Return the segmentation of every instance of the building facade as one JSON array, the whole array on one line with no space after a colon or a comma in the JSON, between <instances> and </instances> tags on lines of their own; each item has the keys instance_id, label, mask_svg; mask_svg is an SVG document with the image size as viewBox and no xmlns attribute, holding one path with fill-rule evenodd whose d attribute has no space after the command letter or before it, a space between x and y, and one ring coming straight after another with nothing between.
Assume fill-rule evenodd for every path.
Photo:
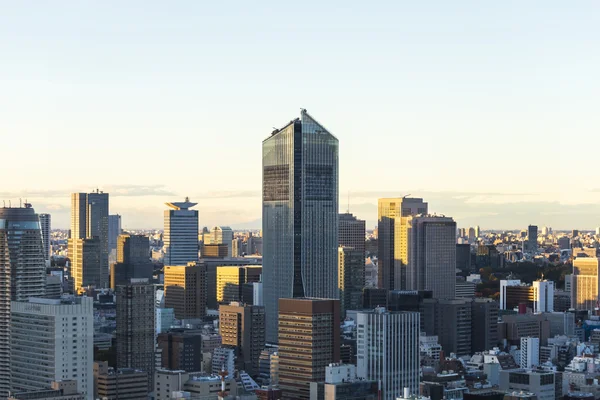
<instances>
[{"instance_id":1,"label":"building facade","mask_svg":"<svg viewBox=\"0 0 600 400\"><path fill-rule=\"evenodd\" d=\"M42 233L42 237L44 252L45 257L47 262L49 262L52 253L51 248L51 214L43 213L38 215L39 217L40 225Z\"/></svg>"},{"instance_id":2,"label":"building facade","mask_svg":"<svg viewBox=\"0 0 600 400\"><path fill-rule=\"evenodd\" d=\"M571 276L571 306L577 310L586 310L593 311L595 307L598 307L598 303L600 271L600 267L599 258L593 257L576 257L573 262L573 273Z\"/></svg>"},{"instance_id":3,"label":"building facade","mask_svg":"<svg viewBox=\"0 0 600 400\"><path fill-rule=\"evenodd\" d=\"M362 308L362 294L365 286L364 271L364 253L351 247L339 247L338 252L338 279L339 297L341 305L342 317L345 317L345 310L354 310Z\"/></svg>"},{"instance_id":4,"label":"building facade","mask_svg":"<svg viewBox=\"0 0 600 400\"><path fill-rule=\"evenodd\" d=\"M164 233L163 239L165 252L164 261L164 265L185 265L190 262L196 262L198 258L199 243L198 239L199 227L199 214L197 210L189 210L198 203L191 203L187 197L184 202L177 202L165 203L170 209L164 211Z\"/></svg>"},{"instance_id":5,"label":"building facade","mask_svg":"<svg viewBox=\"0 0 600 400\"><path fill-rule=\"evenodd\" d=\"M216 296L218 304L228 304L231 302L245 302L243 299L243 286L248 283L260 282L262 271L262 266L217 266L216 271L217 276L216 281Z\"/></svg>"},{"instance_id":6,"label":"building facade","mask_svg":"<svg viewBox=\"0 0 600 400\"><path fill-rule=\"evenodd\" d=\"M148 381L149 377L147 373L138 370L127 368L116 370L108 366L106 361L94 362L94 394L96 399L115 400L147 400L149 391L148 386Z\"/></svg>"},{"instance_id":7,"label":"building facade","mask_svg":"<svg viewBox=\"0 0 600 400\"><path fill-rule=\"evenodd\" d=\"M187 265L179 266L164 266L165 307L169 308L173 308L175 312L175 318L180 319L192 319L201 318L206 315L206 266L201 264L193 263Z\"/></svg>"},{"instance_id":8,"label":"building facade","mask_svg":"<svg viewBox=\"0 0 600 400\"><path fill-rule=\"evenodd\" d=\"M280 129L273 131L270 137L263 141L263 231L263 266L264 298L267 320L267 342L277 342L278 299L308 297L337 298L338 196L338 140L303 109L301 116Z\"/></svg>"},{"instance_id":9,"label":"building facade","mask_svg":"<svg viewBox=\"0 0 600 400\"><path fill-rule=\"evenodd\" d=\"M116 263L111 265L110 287L114 289L119 285L127 285L130 279L145 279L152 280L153 272L153 266L150 260L149 252L150 252L149 238L144 235L136 235L124 234L118 236L117 240L116 255Z\"/></svg>"}]
</instances>

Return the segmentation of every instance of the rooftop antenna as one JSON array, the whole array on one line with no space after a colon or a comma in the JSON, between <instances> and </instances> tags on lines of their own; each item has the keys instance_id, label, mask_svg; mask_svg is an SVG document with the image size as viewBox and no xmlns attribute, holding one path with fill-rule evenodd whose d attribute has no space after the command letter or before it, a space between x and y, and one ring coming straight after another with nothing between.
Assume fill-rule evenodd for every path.
<instances>
[{"instance_id":1,"label":"rooftop antenna","mask_svg":"<svg viewBox=\"0 0 600 400\"><path fill-rule=\"evenodd\" d=\"M412 194L407 194L402 197L404 199L411 195Z\"/></svg>"}]
</instances>

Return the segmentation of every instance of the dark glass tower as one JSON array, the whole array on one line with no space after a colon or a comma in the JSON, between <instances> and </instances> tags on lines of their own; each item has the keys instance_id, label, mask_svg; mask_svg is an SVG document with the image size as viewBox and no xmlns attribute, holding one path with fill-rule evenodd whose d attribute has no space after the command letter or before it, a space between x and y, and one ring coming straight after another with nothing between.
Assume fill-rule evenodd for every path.
<instances>
[{"instance_id":1,"label":"dark glass tower","mask_svg":"<svg viewBox=\"0 0 600 400\"><path fill-rule=\"evenodd\" d=\"M338 196L338 140L304 110L301 110L301 117L292 121L281 129L275 131L263 143L263 284L268 342L277 342L278 299L306 297L337 298Z\"/></svg>"}]
</instances>

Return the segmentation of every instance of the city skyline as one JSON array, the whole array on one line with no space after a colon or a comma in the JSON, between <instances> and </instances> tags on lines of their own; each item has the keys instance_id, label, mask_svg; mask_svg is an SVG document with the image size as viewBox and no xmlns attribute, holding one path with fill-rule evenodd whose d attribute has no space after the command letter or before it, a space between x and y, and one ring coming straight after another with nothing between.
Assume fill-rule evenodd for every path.
<instances>
[{"instance_id":1,"label":"city skyline","mask_svg":"<svg viewBox=\"0 0 600 400\"><path fill-rule=\"evenodd\" d=\"M594 49L600 29L594 17L600 6L592 1L573 8L556 1L481 5L474 1L396 4L389 2L373 8L355 2L340 8L333 3L299 7L276 3L259 11L242 3L237 8L218 4L202 5L184 1L177 7L134 1L113 13L115 4L39 5L33 9L18 3L7 5L0 19L0 49L6 57L0 68L3 93L0 131L9 133L13 147L28 146L32 161L14 170L3 182L0 199L28 199L42 213L52 213L55 227L67 227L68 193L99 187L112 195L113 210L123 215L125 228L160 227L161 203L187 196L198 202L203 225L260 225L260 142L273 126L283 126L286 116L302 107L328 121L328 128L340 138L340 208L345 211L346 194L351 191L351 211L374 227L376 197L411 195L430 199L434 211L455 217L459 226L476 225L499 229L538 226L594 228L587 215L600 215L600 192L592 168L585 168L585 161L594 159L599 138L592 134L600 124L594 106L600 57ZM308 44L316 63L293 63L281 55ZM561 151L561 143L575 135L588 142L576 151ZM66 155L71 165L79 165L66 179L56 173ZM419 166L419 174L398 174L397 160ZM311 8L310 23L282 23L296 13L300 21ZM7 152L5 163L22 165L19 152ZM88 160L103 151L107 156L102 168ZM206 168L189 168L195 163L220 166L208 174ZM438 193L445 201L436 202L429 193ZM81 134L103 140L81 140ZM409 141L416 151L403 151ZM494 146L480 146L487 138Z\"/></svg>"}]
</instances>

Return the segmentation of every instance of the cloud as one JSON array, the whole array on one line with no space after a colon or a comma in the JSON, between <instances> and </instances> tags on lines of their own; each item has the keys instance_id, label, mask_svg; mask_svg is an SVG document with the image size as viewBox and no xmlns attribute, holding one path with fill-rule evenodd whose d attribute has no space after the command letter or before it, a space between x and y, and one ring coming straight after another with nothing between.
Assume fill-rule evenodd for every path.
<instances>
[{"instance_id":1,"label":"cloud","mask_svg":"<svg viewBox=\"0 0 600 400\"><path fill-rule=\"evenodd\" d=\"M119 185L109 185L103 186L99 189L111 196L120 197L159 196L176 196L176 193L166 188L165 185L146 185L123 184ZM83 187L59 190L57 189L40 191L32 190L26 190L19 192L0 192L0 198L42 199L55 198L69 198L71 193L88 192L95 190L94 188L89 188Z\"/></svg>"},{"instance_id":2,"label":"cloud","mask_svg":"<svg viewBox=\"0 0 600 400\"><path fill-rule=\"evenodd\" d=\"M260 191L254 191L247 190L243 191L219 191L207 192L194 195L193 197L202 199L206 198L215 199L238 198L251 198L260 197L261 194Z\"/></svg>"}]
</instances>

